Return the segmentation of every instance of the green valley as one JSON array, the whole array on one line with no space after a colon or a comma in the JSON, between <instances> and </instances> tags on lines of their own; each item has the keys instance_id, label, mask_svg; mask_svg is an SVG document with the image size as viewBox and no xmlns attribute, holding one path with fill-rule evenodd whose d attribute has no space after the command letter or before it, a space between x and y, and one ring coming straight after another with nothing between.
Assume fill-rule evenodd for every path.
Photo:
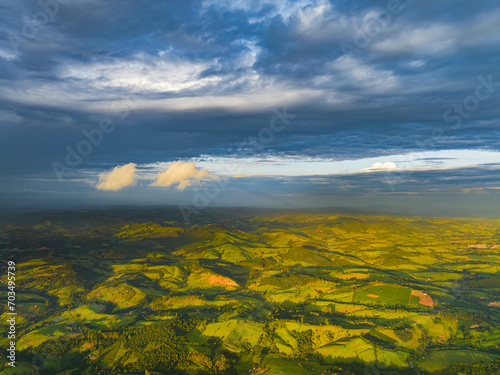
<instances>
[{"instance_id":1,"label":"green valley","mask_svg":"<svg viewBox=\"0 0 500 375\"><path fill-rule=\"evenodd\" d=\"M3 374L176 374L180 375L375 374L500 374L500 219L420 217L372 213L242 209L210 209L198 216L189 227L175 208L118 208L114 209L30 213L0 216L0 246L3 262L16 262L17 328L17 366L14 370L2 363ZM7 322L7 289L2 287L2 321ZM8 338L2 335L2 348L8 348ZM7 271L0 276L4 286L7 282Z\"/></svg>"}]
</instances>

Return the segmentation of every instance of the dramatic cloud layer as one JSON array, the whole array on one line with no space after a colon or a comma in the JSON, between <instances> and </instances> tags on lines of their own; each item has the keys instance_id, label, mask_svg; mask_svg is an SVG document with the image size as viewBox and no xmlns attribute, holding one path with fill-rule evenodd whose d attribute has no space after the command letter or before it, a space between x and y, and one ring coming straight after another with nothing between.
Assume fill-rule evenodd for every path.
<instances>
[{"instance_id":1,"label":"dramatic cloud layer","mask_svg":"<svg viewBox=\"0 0 500 375\"><path fill-rule=\"evenodd\" d=\"M355 176L359 192L376 188L368 178L380 172L398 172L389 163L405 170L405 165L391 156L429 152L444 152L435 160L428 160L426 165L455 157L456 151L500 151L500 106L500 3L496 0L473 2L466 0L419 1L271 0L189 0L181 1L123 0L118 3L89 0L61 1L57 0L27 1L3 0L0 6L0 160L9 161L0 164L0 198L9 201L26 189L26 196L81 193L102 172L131 161L141 167L181 160L218 158L259 160L260 165L276 160L357 162L371 160L356 171L370 170ZM470 161L453 167L480 166L467 169L468 179L448 177L459 192L483 178L483 168L498 166L498 161ZM163 182L187 191L197 179L171 180L170 171ZM288 180L282 184L295 184L305 190L327 182L314 180ZM243 177L237 187L245 192L257 182ZM324 173L319 163L309 165L311 175ZM162 203L177 202L171 191L162 196ZM54 162L63 176L63 182L53 171ZM256 177L261 174L256 166L249 175ZM159 172L153 168L144 171L153 176ZM285 112L296 117L283 117Z\"/></svg>"},{"instance_id":2,"label":"dramatic cloud layer","mask_svg":"<svg viewBox=\"0 0 500 375\"><path fill-rule=\"evenodd\" d=\"M99 174L99 183L96 185L97 189L104 190L118 191L126 187L131 185L135 183L136 168L136 164L132 163L128 163L130 164L115 167L112 171L105 173Z\"/></svg>"}]
</instances>

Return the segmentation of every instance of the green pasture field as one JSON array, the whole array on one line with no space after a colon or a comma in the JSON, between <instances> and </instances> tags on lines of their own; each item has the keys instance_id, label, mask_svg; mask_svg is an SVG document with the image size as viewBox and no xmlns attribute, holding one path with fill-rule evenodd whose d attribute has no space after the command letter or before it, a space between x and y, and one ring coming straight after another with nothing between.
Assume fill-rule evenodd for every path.
<instances>
[{"instance_id":1,"label":"green pasture field","mask_svg":"<svg viewBox=\"0 0 500 375\"><path fill-rule=\"evenodd\" d=\"M27 216L0 216L0 251L5 259L16 259L17 345L20 366L30 367L35 352L55 352L40 375L65 374L164 374L191 375L362 374L375 363L390 367L380 374L426 375L453 372L462 365L471 367L470 374L500 373L500 252L500 219L440 218L361 213L223 210L210 209L187 226L171 209L143 210L128 215L118 210L106 219L91 210L84 214L34 213ZM411 291L425 293L432 298L432 306L424 306ZM0 307L0 317L6 322L8 312L5 304ZM16 374L0 363L0 373ZM0 296L5 302L8 291L4 286ZM0 340L2 348L9 343L5 335Z\"/></svg>"}]
</instances>

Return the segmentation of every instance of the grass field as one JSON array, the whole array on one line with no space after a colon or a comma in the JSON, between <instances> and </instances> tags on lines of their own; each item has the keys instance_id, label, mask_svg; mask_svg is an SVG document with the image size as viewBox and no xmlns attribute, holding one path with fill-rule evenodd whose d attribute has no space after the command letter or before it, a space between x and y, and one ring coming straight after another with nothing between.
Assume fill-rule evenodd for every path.
<instances>
[{"instance_id":1,"label":"grass field","mask_svg":"<svg viewBox=\"0 0 500 375\"><path fill-rule=\"evenodd\" d=\"M379 303L390 305L403 305L415 307L418 305L418 301L411 296L411 289L386 285L381 285L379 286L373 286L365 290L355 292L352 297L352 302L363 303Z\"/></svg>"},{"instance_id":2,"label":"grass field","mask_svg":"<svg viewBox=\"0 0 500 375\"><path fill-rule=\"evenodd\" d=\"M41 375L64 374L177 374L182 375L361 374L376 364L388 374L426 375L446 371L467 373L464 366L469 366L473 374L500 373L500 266L498 248L500 241L500 220L410 217L375 214L349 214L309 212L238 212L214 211L186 227L166 209L129 216L118 212L104 222L98 214L73 215L43 214L0 219L0 250L6 259L16 259L18 275L16 284L19 364L32 362L35 351L57 353ZM1 363L0 373L15 374ZM0 313L5 322L8 316L4 306ZM0 298L7 300L7 288L3 288ZM3 348L8 342L5 336L0 339Z\"/></svg>"},{"instance_id":3,"label":"grass field","mask_svg":"<svg viewBox=\"0 0 500 375\"><path fill-rule=\"evenodd\" d=\"M499 356L495 355L471 350L442 350L438 351L434 351L430 353L432 357L431 359L425 362L421 363L419 367L427 371L432 372L438 371L444 369L451 363L470 365L477 364L488 364L496 360Z\"/></svg>"}]
</instances>

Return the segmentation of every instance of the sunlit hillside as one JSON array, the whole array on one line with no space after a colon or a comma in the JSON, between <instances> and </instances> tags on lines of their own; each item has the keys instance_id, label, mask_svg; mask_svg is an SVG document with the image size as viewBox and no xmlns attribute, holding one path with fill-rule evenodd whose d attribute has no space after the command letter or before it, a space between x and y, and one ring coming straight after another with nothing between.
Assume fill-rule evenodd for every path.
<instances>
[{"instance_id":1,"label":"sunlit hillside","mask_svg":"<svg viewBox=\"0 0 500 375\"><path fill-rule=\"evenodd\" d=\"M468 374L492 374L500 370L500 220L393 216L389 215L247 210L211 210L187 227L173 210L142 210L2 216L0 229L2 258L16 261L18 304L18 369L2 369L4 374L30 373L38 368L39 374L326 374L359 374L379 372L383 374ZM4 304L2 320L8 319Z\"/></svg>"}]
</instances>

